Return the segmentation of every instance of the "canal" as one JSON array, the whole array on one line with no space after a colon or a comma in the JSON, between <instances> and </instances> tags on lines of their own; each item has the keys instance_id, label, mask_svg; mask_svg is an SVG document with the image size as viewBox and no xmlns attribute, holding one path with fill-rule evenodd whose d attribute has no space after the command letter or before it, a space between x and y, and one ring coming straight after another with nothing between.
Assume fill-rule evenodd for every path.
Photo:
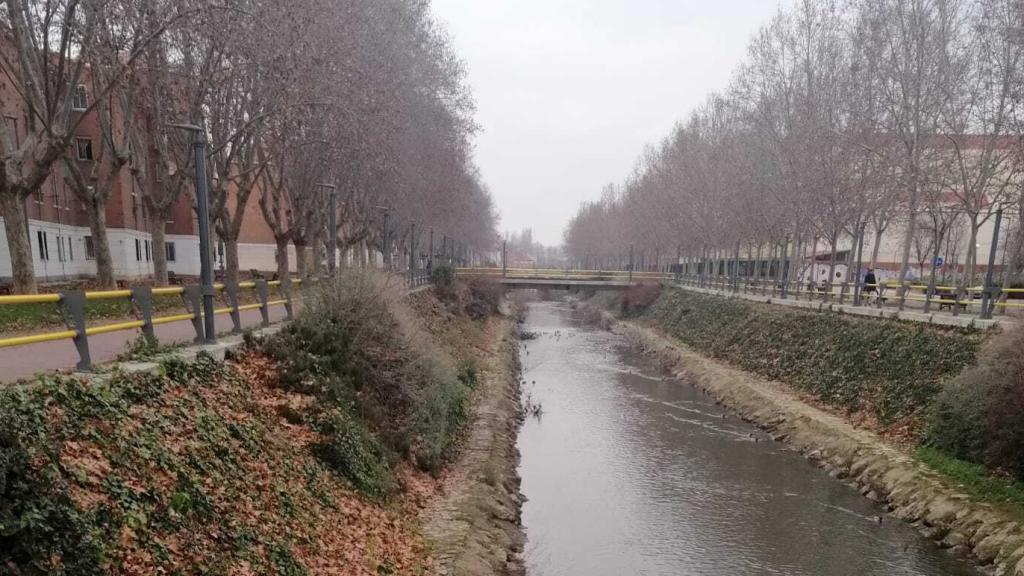
<instances>
[{"instance_id":1,"label":"canal","mask_svg":"<svg viewBox=\"0 0 1024 576\"><path fill-rule=\"evenodd\" d=\"M619 335L582 325L565 302L531 302L524 327L538 336L522 344L524 396L541 407L540 415L528 417L520 433L522 491L528 500L523 507L523 522L528 540L525 552L528 576L720 575L895 576L963 576L979 574L966 563L952 557L860 495L722 408L691 386L663 377L652 361L632 351Z\"/></svg>"}]
</instances>

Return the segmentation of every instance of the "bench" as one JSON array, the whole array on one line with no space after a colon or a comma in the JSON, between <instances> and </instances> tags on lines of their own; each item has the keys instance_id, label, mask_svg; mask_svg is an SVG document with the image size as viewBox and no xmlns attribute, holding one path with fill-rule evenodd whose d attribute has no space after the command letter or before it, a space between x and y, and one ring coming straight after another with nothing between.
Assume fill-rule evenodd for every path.
<instances>
[{"instance_id":1,"label":"bench","mask_svg":"<svg viewBox=\"0 0 1024 576\"><path fill-rule=\"evenodd\" d=\"M945 291L941 291L936 294L939 300L939 310L948 309L952 311L955 304L963 312L967 310L968 304L964 300L956 301L958 295L954 292Z\"/></svg>"}]
</instances>

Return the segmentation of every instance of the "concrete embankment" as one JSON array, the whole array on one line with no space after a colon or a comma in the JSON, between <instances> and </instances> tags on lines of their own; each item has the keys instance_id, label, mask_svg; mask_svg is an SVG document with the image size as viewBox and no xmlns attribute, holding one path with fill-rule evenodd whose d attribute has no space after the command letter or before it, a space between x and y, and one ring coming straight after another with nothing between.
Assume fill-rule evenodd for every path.
<instances>
[{"instance_id":1,"label":"concrete embankment","mask_svg":"<svg viewBox=\"0 0 1024 576\"><path fill-rule=\"evenodd\" d=\"M940 546L953 553L970 557L989 572L1000 575L1024 576L1024 530L1012 514L988 504L972 502L967 495L948 485L935 473L869 431L856 428L843 418L805 403L787 386L729 366L700 354L643 322L619 320L590 304L582 303L592 313L600 314L603 322L658 358L676 377L701 389L744 418L769 432L776 441L784 442L838 479L849 484L890 512L892 517L911 523Z\"/></svg>"},{"instance_id":2,"label":"concrete embankment","mask_svg":"<svg viewBox=\"0 0 1024 576\"><path fill-rule=\"evenodd\" d=\"M424 533L433 545L437 573L448 576L513 576L523 573L521 554L524 540L520 517L522 498L519 490L517 434L521 422L518 349L511 320L503 319L491 333L486 363L474 403L475 418L467 433L459 458L444 481L443 495L436 499L425 511Z\"/></svg>"}]
</instances>

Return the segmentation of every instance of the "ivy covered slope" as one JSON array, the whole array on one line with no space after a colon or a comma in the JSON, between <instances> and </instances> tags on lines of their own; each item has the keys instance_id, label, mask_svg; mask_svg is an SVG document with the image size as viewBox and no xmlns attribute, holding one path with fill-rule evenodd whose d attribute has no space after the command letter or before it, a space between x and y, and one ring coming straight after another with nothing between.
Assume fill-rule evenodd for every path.
<instances>
[{"instance_id":1,"label":"ivy covered slope","mask_svg":"<svg viewBox=\"0 0 1024 576\"><path fill-rule=\"evenodd\" d=\"M89 384L75 379L45 380L31 388L0 390L0 573L13 575L186 574L426 574L429 555L418 532L416 515L436 485L426 471L438 472L454 455L476 377L473 347L461 342L441 342L421 327L457 323L482 339L490 320L474 321L423 293L413 309L403 294L378 277L355 275L341 280L308 297L303 313L274 338L253 343L225 364L203 357L192 363L166 361L158 374L122 375Z\"/></svg>"},{"instance_id":2,"label":"ivy covered slope","mask_svg":"<svg viewBox=\"0 0 1024 576\"><path fill-rule=\"evenodd\" d=\"M973 363L984 335L975 331L948 329L918 324L824 313L760 304L672 289L663 291L640 315L698 351L770 378L780 380L815 396L827 404L851 413L863 413L875 418L884 426L905 420L914 425L931 405L943 384Z\"/></svg>"}]
</instances>

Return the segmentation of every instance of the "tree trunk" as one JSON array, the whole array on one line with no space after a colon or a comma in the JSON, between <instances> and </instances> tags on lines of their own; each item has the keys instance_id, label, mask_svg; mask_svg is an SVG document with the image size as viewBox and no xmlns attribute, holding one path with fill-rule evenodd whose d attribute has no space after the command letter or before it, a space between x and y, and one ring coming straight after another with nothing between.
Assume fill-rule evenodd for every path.
<instances>
[{"instance_id":1,"label":"tree trunk","mask_svg":"<svg viewBox=\"0 0 1024 576\"><path fill-rule=\"evenodd\" d=\"M168 283L168 273L166 255L166 234L165 236L167 214L156 214L153 222L152 235L152 252L154 268L154 279L157 286L166 286Z\"/></svg>"},{"instance_id":2,"label":"tree trunk","mask_svg":"<svg viewBox=\"0 0 1024 576\"><path fill-rule=\"evenodd\" d=\"M97 272L97 281L101 289L114 289L116 285L114 275L112 256L110 248L105 217L105 203L99 202L94 198L86 203L89 227L93 242Z\"/></svg>"},{"instance_id":3,"label":"tree trunk","mask_svg":"<svg viewBox=\"0 0 1024 576\"><path fill-rule=\"evenodd\" d=\"M975 277L977 270L977 256L978 252L977 247L978 229L977 218L972 216L969 223L970 227L966 269L966 281L967 287L975 284Z\"/></svg>"},{"instance_id":4,"label":"tree trunk","mask_svg":"<svg viewBox=\"0 0 1024 576\"><path fill-rule=\"evenodd\" d=\"M876 268L880 251L880 246L885 230L876 228L874 234L874 239L872 248L872 252L868 268L872 269Z\"/></svg>"},{"instance_id":5,"label":"tree trunk","mask_svg":"<svg viewBox=\"0 0 1024 576\"><path fill-rule=\"evenodd\" d=\"M917 228L917 205L919 193L919 183L917 171L918 167L916 163L911 168L911 175L910 198L908 204L908 215L909 219L902 249L898 279L899 310L904 310L908 291L905 286L909 270L911 253Z\"/></svg>"},{"instance_id":6,"label":"tree trunk","mask_svg":"<svg viewBox=\"0 0 1024 576\"><path fill-rule=\"evenodd\" d=\"M16 293L23 294L37 294L37 286L34 274L31 244L29 238L28 223L25 216L24 203L20 194L8 192L0 193L0 215L4 217L5 231L12 266L13 288Z\"/></svg>"},{"instance_id":7,"label":"tree trunk","mask_svg":"<svg viewBox=\"0 0 1024 576\"><path fill-rule=\"evenodd\" d=\"M239 282L240 275L239 266L238 243L237 239L227 238L221 238L224 244L225 258L225 278L227 283L235 283Z\"/></svg>"},{"instance_id":8,"label":"tree trunk","mask_svg":"<svg viewBox=\"0 0 1024 576\"><path fill-rule=\"evenodd\" d=\"M288 249L289 242L286 236L282 238L276 238L275 240L277 252L276 256L277 272L277 279L282 282L289 278L289 269L290 271Z\"/></svg>"},{"instance_id":9,"label":"tree trunk","mask_svg":"<svg viewBox=\"0 0 1024 576\"><path fill-rule=\"evenodd\" d=\"M296 260L297 276L301 279L307 278L308 273L308 269L307 246L306 242L302 240L293 240L293 244L296 252Z\"/></svg>"},{"instance_id":10,"label":"tree trunk","mask_svg":"<svg viewBox=\"0 0 1024 576\"><path fill-rule=\"evenodd\" d=\"M325 259L325 253L322 236L318 234L313 236L312 245L312 274L315 276L320 276L322 271L321 269L323 260Z\"/></svg>"}]
</instances>

